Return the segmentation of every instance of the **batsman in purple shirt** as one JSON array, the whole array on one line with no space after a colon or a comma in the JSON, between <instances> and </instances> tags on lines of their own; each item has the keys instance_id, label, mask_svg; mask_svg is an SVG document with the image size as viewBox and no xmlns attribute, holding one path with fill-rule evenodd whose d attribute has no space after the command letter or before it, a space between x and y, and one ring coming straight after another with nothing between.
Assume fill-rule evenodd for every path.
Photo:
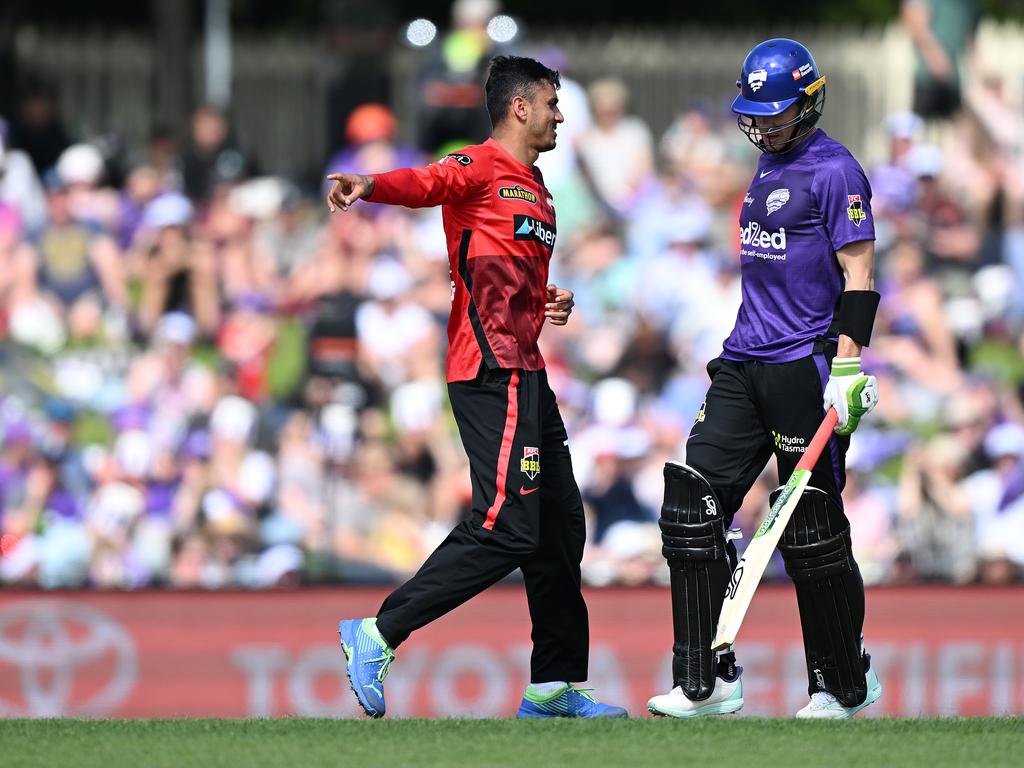
<instances>
[{"instance_id":1,"label":"batsman in purple shirt","mask_svg":"<svg viewBox=\"0 0 1024 768\"><path fill-rule=\"evenodd\" d=\"M730 525L744 498L772 455L777 459L780 483L789 477L829 408L836 407L839 422L778 545L787 571L795 583L805 649L810 702L795 715L800 718L847 719L881 696L881 687L863 647L864 584L852 553L849 522L842 505L848 437L877 401L877 382L861 371L860 350L868 344L879 299L873 283L874 234L870 188L862 168L847 149L815 126L823 113L826 82L806 47L791 39L771 39L753 48L743 63L733 108L741 130L763 153L742 205L739 225L743 304L720 356L707 365L711 383L686 445L686 463L666 463L664 500L660 522L671 578L674 638L671 691L648 701L651 713L687 717L736 712L743 707L742 670L731 647L716 655L710 648L737 556Z\"/></svg>"}]
</instances>

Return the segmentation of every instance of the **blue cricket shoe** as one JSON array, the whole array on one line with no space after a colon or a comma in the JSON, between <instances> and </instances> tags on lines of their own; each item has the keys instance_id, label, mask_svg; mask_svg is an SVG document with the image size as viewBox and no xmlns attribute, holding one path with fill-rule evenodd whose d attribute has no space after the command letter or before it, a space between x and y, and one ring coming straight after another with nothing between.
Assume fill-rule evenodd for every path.
<instances>
[{"instance_id":1,"label":"blue cricket shoe","mask_svg":"<svg viewBox=\"0 0 1024 768\"><path fill-rule=\"evenodd\" d=\"M366 714L374 718L383 717L386 710L383 687L383 682L387 675L395 654L377 630L375 617L361 619L340 621L338 627L342 649L347 661L346 672L352 689Z\"/></svg>"},{"instance_id":2,"label":"blue cricket shoe","mask_svg":"<svg viewBox=\"0 0 1024 768\"><path fill-rule=\"evenodd\" d=\"M596 701L590 694L588 689L580 689L569 683L560 689L548 694L540 694L528 687L515 717L520 718L625 718L629 715L624 708L605 704Z\"/></svg>"}]
</instances>

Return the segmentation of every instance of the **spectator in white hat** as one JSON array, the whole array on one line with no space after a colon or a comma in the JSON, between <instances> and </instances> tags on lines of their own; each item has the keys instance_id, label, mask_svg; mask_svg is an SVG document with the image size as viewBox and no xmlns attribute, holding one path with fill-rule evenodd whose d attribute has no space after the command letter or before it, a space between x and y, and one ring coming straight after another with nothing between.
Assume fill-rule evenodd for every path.
<instances>
[{"instance_id":1,"label":"spectator in white hat","mask_svg":"<svg viewBox=\"0 0 1024 768\"><path fill-rule=\"evenodd\" d=\"M991 468L974 473L964 483L971 501L983 580L999 580L1013 575L1013 568L1006 569L1000 562L1006 560L1019 568L1024 568L1024 470L1024 426L1013 422L1005 422L990 429L984 438L983 447L992 463Z\"/></svg>"}]
</instances>

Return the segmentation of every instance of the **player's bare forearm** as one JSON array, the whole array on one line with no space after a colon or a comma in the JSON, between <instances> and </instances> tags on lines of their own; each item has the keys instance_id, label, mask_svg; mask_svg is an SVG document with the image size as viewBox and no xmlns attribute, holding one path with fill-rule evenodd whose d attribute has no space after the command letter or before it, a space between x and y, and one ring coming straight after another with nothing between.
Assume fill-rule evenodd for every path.
<instances>
[{"instance_id":1,"label":"player's bare forearm","mask_svg":"<svg viewBox=\"0 0 1024 768\"><path fill-rule=\"evenodd\" d=\"M847 244L837 251L836 255L845 277L845 290L874 290L874 274L873 270L874 252L874 240L864 240Z\"/></svg>"},{"instance_id":2,"label":"player's bare forearm","mask_svg":"<svg viewBox=\"0 0 1024 768\"><path fill-rule=\"evenodd\" d=\"M857 291L874 290L874 273L873 269L874 253L874 241L866 240L848 244L839 250L836 255L844 274L846 291ZM847 335L839 335L837 358L859 357L863 347Z\"/></svg>"},{"instance_id":3,"label":"player's bare forearm","mask_svg":"<svg viewBox=\"0 0 1024 768\"><path fill-rule=\"evenodd\" d=\"M837 354L835 355L839 358L845 358L860 357L862 350L862 346L854 341L849 337L845 335L840 335L838 341Z\"/></svg>"}]
</instances>

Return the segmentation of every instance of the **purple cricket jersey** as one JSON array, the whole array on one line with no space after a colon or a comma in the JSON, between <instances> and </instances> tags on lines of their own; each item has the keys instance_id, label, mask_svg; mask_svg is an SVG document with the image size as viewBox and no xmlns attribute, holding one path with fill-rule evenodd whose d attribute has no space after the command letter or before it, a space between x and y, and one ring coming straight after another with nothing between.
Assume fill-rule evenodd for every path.
<instances>
[{"instance_id":1,"label":"purple cricket jersey","mask_svg":"<svg viewBox=\"0 0 1024 768\"><path fill-rule=\"evenodd\" d=\"M875 239L870 205L871 189L862 167L845 147L819 130L791 151L780 155L763 154L741 208L740 221L742 302L733 331L723 344L722 358L738 361L751 360L774 363L789 362L811 354L815 339L827 337L845 282L835 252L853 242Z\"/></svg>"}]
</instances>

